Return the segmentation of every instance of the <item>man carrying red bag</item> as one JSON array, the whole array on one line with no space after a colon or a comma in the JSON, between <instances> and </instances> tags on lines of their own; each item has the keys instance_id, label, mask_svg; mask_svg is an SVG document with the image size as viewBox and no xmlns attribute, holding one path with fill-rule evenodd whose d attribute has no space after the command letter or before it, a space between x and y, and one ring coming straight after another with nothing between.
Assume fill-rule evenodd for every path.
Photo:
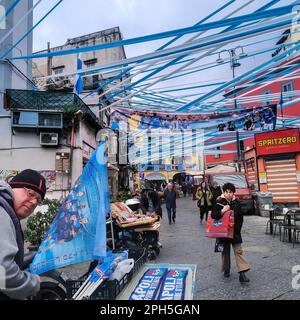
<instances>
[{"instance_id":1,"label":"man carrying red bag","mask_svg":"<svg viewBox=\"0 0 300 320\"><path fill-rule=\"evenodd\" d=\"M210 216L214 219L221 219L224 213L230 210L234 211L234 230L233 239L228 238L224 238L218 239L220 243L222 243L224 247L222 254L222 272L224 272L224 277L228 278L230 275L231 260L230 257L230 245L231 243L235 256L237 268L239 275L239 281L243 283L251 281L247 278L245 273L250 270L250 268L244 256L241 244L242 242L241 231L243 223L243 217L239 200L235 196L234 194L236 190L234 185L231 183L226 183L223 187L223 194L218 198L216 203Z\"/></svg>"}]
</instances>

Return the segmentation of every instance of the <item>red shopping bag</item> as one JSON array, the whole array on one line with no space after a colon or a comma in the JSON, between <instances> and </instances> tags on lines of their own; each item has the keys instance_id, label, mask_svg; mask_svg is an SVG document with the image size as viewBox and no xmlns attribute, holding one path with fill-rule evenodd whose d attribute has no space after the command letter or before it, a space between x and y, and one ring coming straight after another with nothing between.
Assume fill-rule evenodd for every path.
<instances>
[{"instance_id":1,"label":"red shopping bag","mask_svg":"<svg viewBox=\"0 0 300 320\"><path fill-rule=\"evenodd\" d=\"M213 219L211 216L211 210L208 215L208 219L206 225L206 236L209 238L226 238L233 239L234 229L234 214L233 210L228 210L230 211L225 212L222 217L221 219Z\"/></svg>"}]
</instances>

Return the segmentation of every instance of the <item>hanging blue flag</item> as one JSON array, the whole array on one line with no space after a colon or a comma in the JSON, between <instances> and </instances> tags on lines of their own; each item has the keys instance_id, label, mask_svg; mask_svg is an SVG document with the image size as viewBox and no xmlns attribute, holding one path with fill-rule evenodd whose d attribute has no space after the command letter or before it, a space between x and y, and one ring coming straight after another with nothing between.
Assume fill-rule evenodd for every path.
<instances>
[{"instance_id":1,"label":"hanging blue flag","mask_svg":"<svg viewBox=\"0 0 300 320\"><path fill-rule=\"evenodd\" d=\"M172 165L170 164L166 164L165 166L165 170L168 172L172 171Z\"/></svg>"},{"instance_id":2,"label":"hanging blue flag","mask_svg":"<svg viewBox=\"0 0 300 320\"><path fill-rule=\"evenodd\" d=\"M81 74L76 74L75 80L74 82L74 86L73 93L77 94L78 96L83 90L83 80ZM82 69L82 65L81 54L79 54L77 58L77 71L81 70Z\"/></svg>"},{"instance_id":3,"label":"hanging blue flag","mask_svg":"<svg viewBox=\"0 0 300 320\"><path fill-rule=\"evenodd\" d=\"M35 274L40 274L47 271L93 259L99 259L106 256L106 216L110 209L108 208L109 198L105 152L105 144L102 140L98 147L94 152L85 167L81 175L76 182L70 193L58 211L56 216L44 238L35 257L33 262L30 266L30 271Z\"/></svg>"},{"instance_id":4,"label":"hanging blue flag","mask_svg":"<svg viewBox=\"0 0 300 320\"><path fill-rule=\"evenodd\" d=\"M146 171L148 167L148 165L146 164L139 164L139 170L142 171Z\"/></svg>"},{"instance_id":5,"label":"hanging blue flag","mask_svg":"<svg viewBox=\"0 0 300 320\"><path fill-rule=\"evenodd\" d=\"M185 165L184 164L180 164L179 166L178 164L178 170L181 171L185 170Z\"/></svg>"},{"instance_id":6,"label":"hanging blue flag","mask_svg":"<svg viewBox=\"0 0 300 320\"><path fill-rule=\"evenodd\" d=\"M154 171L159 172L160 170L160 165L154 165Z\"/></svg>"}]
</instances>

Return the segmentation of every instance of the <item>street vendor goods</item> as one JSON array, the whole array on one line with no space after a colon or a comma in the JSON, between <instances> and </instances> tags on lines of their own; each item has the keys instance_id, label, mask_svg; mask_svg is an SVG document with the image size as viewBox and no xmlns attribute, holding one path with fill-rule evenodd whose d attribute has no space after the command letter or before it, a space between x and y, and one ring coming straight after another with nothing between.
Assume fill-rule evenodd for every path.
<instances>
[{"instance_id":1,"label":"street vendor goods","mask_svg":"<svg viewBox=\"0 0 300 320\"><path fill-rule=\"evenodd\" d=\"M168 268L149 268L144 274L137 285L130 297L129 300L156 300L158 291L163 280L167 273Z\"/></svg>"},{"instance_id":2,"label":"street vendor goods","mask_svg":"<svg viewBox=\"0 0 300 320\"><path fill-rule=\"evenodd\" d=\"M89 276L76 293L72 298L76 300L88 299L98 287L102 284L104 280L108 279L113 273L117 267L120 262L128 259L128 254L127 250L122 252L116 253L108 252L107 255L102 262L99 263Z\"/></svg>"},{"instance_id":3,"label":"street vendor goods","mask_svg":"<svg viewBox=\"0 0 300 320\"><path fill-rule=\"evenodd\" d=\"M129 207L125 204L121 202L116 202L111 204L111 211L112 215L116 220L118 224L125 224L135 222L137 219L137 217Z\"/></svg>"},{"instance_id":4,"label":"street vendor goods","mask_svg":"<svg viewBox=\"0 0 300 320\"><path fill-rule=\"evenodd\" d=\"M232 210L229 210L223 214L222 218L218 219L213 219L211 216L211 212L209 212L208 218L206 226L206 236L209 238L226 238L233 239L234 227L234 214Z\"/></svg>"},{"instance_id":5,"label":"street vendor goods","mask_svg":"<svg viewBox=\"0 0 300 320\"><path fill-rule=\"evenodd\" d=\"M186 283L186 278L188 274L188 270L186 269L170 269L167 274L161 286L160 292L159 293L158 300L184 300Z\"/></svg>"}]
</instances>

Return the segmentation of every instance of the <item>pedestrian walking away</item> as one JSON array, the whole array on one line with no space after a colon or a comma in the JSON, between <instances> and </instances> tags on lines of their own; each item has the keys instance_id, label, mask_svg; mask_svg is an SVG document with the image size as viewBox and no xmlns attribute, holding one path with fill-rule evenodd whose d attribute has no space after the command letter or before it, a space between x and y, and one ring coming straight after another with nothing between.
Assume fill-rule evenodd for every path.
<instances>
[{"instance_id":1,"label":"pedestrian walking away","mask_svg":"<svg viewBox=\"0 0 300 320\"><path fill-rule=\"evenodd\" d=\"M249 282L249 279L247 278L245 273L250 270L250 268L243 254L242 246L242 242L241 231L243 223L243 215L241 210L241 206L239 201L234 195L236 190L235 186L231 183L226 183L223 187L223 193L217 200L216 204L213 209L211 216L214 219L220 219L224 213L232 209L234 213L234 234L233 239L218 239L219 243L223 244L222 261L222 272L224 272L224 277L229 277L230 275L231 262L230 255L231 245L235 255L236 264L239 275L239 281L242 283Z\"/></svg>"},{"instance_id":2,"label":"pedestrian walking away","mask_svg":"<svg viewBox=\"0 0 300 320\"><path fill-rule=\"evenodd\" d=\"M198 188L196 194L197 204L200 209L200 223L202 224L203 219L205 213L205 219L207 222L208 213L209 209L210 211L212 207L212 199L213 197L212 193L207 184L205 181L203 181Z\"/></svg>"},{"instance_id":3,"label":"pedestrian walking away","mask_svg":"<svg viewBox=\"0 0 300 320\"><path fill-rule=\"evenodd\" d=\"M33 213L38 204L40 204L44 198L46 191L46 185L45 178L36 171L30 169L26 169L15 176L8 183L4 182L0 182L0 266L5 269L5 288L0 288L0 300L7 300L11 299L24 300L31 296L35 296L38 292L40 288L40 277L23 270L24 258L24 242L23 233L21 227L20 220L27 218Z\"/></svg>"},{"instance_id":4,"label":"pedestrian walking away","mask_svg":"<svg viewBox=\"0 0 300 320\"><path fill-rule=\"evenodd\" d=\"M169 224L175 223L176 217L176 192L172 183L168 183L167 187L164 192L164 196L166 204L166 207L168 215Z\"/></svg>"},{"instance_id":5,"label":"pedestrian walking away","mask_svg":"<svg viewBox=\"0 0 300 320\"><path fill-rule=\"evenodd\" d=\"M187 184L188 183L184 182L182 184L182 191L185 198L186 196L188 190L187 189Z\"/></svg>"}]
</instances>

